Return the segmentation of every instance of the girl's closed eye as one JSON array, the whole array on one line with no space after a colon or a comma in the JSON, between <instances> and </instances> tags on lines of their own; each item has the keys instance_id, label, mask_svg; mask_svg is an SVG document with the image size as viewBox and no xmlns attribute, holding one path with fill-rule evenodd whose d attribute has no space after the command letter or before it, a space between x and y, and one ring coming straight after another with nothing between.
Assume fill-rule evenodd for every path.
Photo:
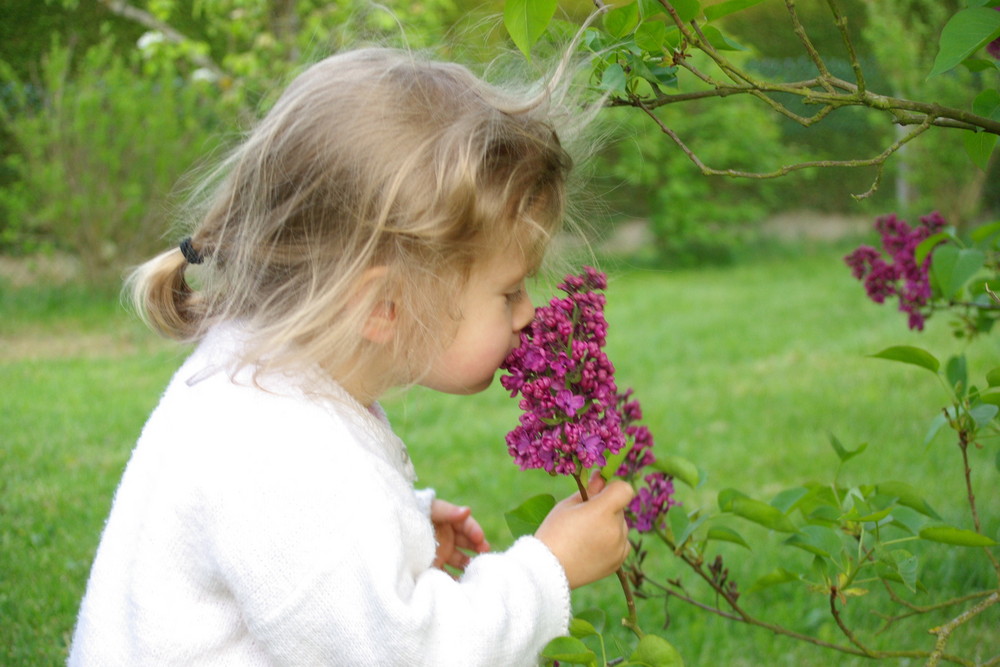
<instances>
[{"instance_id":1,"label":"girl's closed eye","mask_svg":"<svg viewBox=\"0 0 1000 667\"><path fill-rule=\"evenodd\" d=\"M519 286L515 291L505 294L505 298L508 304L512 305L517 303L523 299L526 295L526 291L524 286Z\"/></svg>"}]
</instances>

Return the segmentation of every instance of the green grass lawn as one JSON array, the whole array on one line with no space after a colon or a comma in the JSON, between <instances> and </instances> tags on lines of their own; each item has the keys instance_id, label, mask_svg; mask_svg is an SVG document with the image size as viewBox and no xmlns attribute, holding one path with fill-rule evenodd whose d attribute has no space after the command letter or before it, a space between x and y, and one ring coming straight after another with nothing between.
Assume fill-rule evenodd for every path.
<instances>
[{"instance_id":1,"label":"green grass lawn","mask_svg":"<svg viewBox=\"0 0 1000 667\"><path fill-rule=\"evenodd\" d=\"M714 505L717 491L730 486L766 500L779 490L808 480L831 481L837 459L828 441L832 432L850 449L866 442L869 450L843 467L841 480L850 484L897 478L914 484L948 521L967 522L958 450L943 435L924 448L927 425L946 400L944 392L927 371L864 356L893 344L921 345L943 356L958 350L944 320L933 321L925 334L907 332L902 315L867 302L834 250L822 250L697 271L665 271L609 264L609 352L618 369L618 384L635 388L660 451L695 460L708 477L698 489L678 488L685 510ZM125 314L114 296L70 288L10 290L0 285L0 642L0 665L33 665L62 663L93 553L119 477L142 424L185 351L156 340ZM498 385L478 396L456 397L417 390L384 401L397 430L409 444L422 484L436 487L440 496L473 506L496 548L510 544L502 513L534 493L570 494L572 481L519 472L506 454L502 436L517 420L517 407ZM863 663L672 603L665 635L680 649L690 665L839 665ZM769 619L843 643L826 610L826 598L786 585L747 597L747 607ZM927 554L920 573L929 583L955 593L971 586L995 586L979 552L943 548ZM863 598L848 604L847 616L876 647L932 648L928 619L909 620L874 638L878 622ZM722 549L728 567L741 583L774 568L781 559L798 558L761 529L756 550ZM995 442L973 453L981 513L995 536L1000 515ZM999 651L1000 610L995 607L954 636L964 653L983 661ZM575 592L575 607L600 606L613 618L623 609L615 579ZM1000 359L995 343L986 340L968 352L977 383ZM675 558L653 549L654 569L668 577L687 576ZM646 630L658 630L664 622L663 601L642 601Z\"/></svg>"}]
</instances>

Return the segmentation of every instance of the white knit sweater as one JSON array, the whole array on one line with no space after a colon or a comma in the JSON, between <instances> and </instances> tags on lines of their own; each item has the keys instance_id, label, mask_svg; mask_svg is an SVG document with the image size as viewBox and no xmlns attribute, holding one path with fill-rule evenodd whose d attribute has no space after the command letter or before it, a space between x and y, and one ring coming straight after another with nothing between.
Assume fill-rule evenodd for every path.
<instances>
[{"instance_id":1,"label":"white knit sweater","mask_svg":"<svg viewBox=\"0 0 1000 667\"><path fill-rule=\"evenodd\" d=\"M245 370L232 378L227 371L239 343L231 329L212 333L177 373L143 431L117 491L80 611L69 661L70 665L462 665L530 666L545 643L567 630L570 594L563 570L551 552L535 538L522 538L504 553L477 556L459 582L432 566L436 544L428 513L433 492L413 490L415 476L403 443L393 434L380 410L367 411L343 393L339 401L308 396L285 379L270 376L256 387Z\"/></svg>"}]
</instances>

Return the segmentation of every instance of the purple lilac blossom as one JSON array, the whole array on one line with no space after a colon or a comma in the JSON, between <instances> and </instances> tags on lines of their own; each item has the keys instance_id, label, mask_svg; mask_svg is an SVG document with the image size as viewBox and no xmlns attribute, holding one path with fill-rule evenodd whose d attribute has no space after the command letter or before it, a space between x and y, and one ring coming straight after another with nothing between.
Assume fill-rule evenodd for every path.
<instances>
[{"instance_id":1,"label":"purple lilac blossom","mask_svg":"<svg viewBox=\"0 0 1000 667\"><path fill-rule=\"evenodd\" d=\"M905 221L892 214L878 218L875 226L881 237L883 251L864 244L844 258L854 277L863 281L868 297L876 303L883 304L888 297L898 297L899 309L908 314L909 329L922 330L929 314L932 295L929 276L931 261L930 253L918 267L915 260L915 250L923 240L940 231L947 225L940 213L934 212L920 218L920 226L912 227Z\"/></svg>"},{"instance_id":2,"label":"purple lilac blossom","mask_svg":"<svg viewBox=\"0 0 1000 667\"><path fill-rule=\"evenodd\" d=\"M598 292L607 288L606 275L586 266L582 274L567 276L559 287L567 296L553 298L548 305L538 308L534 320L522 331L520 344L501 366L508 374L501 376L501 384L514 396L521 395L519 406L523 411L518 426L507 435L508 451L522 470L541 468L552 474L579 475L583 469L606 465L608 455L620 453L630 442L631 447L615 474L631 482L640 478L642 470L655 462L652 436L648 428L637 423L643 417L639 402L632 399L631 389L619 395L614 376L614 367L603 350L607 334L607 324L603 312L606 297ZM672 478L658 471L644 476L646 486L639 489L626 511L626 521L631 528L647 532L663 526L663 514L674 504Z\"/></svg>"},{"instance_id":3,"label":"purple lilac blossom","mask_svg":"<svg viewBox=\"0 0 1000 667\"><path fill-rule=\"evenodd\" d=\"M671 477L661 472L655 472L645 476L646 486L639 488L626 513L626 520L630 527L641 533L647 533L663 527L664 517L669 508L679 504L673 497L674 489Z\"/></svg>"},{"instance_id":4,"label":"purple lilac blossom","mask_svg":"<svg viewBox=\"0 0 1000 667\"><path fill-rule=\"evenodd\" d=\"M606 276L587 266L583 274L567 276L559 287L567 296L553 298L548 305L537 309L534 320L521 332L521 342L501 367L510 373L501 377L501 383L514 396L521 394L520 407L524 410L519 425L507 435L508 449L521 469L541 468L552 474L579 474L581 470L605 465L607 453L615 454L626 445L617 404L617 388L614 381L614 368L603 349L606 341L607 325L603 312L606 297L598 291L606 288Z\"/></svg>"}]
</instances>

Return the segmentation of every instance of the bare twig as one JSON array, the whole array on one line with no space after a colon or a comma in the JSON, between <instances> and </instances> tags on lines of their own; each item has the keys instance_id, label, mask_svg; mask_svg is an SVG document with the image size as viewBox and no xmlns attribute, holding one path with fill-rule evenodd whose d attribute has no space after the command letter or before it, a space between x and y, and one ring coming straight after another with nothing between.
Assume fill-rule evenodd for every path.
<instances>
[{"instance_id":1,"label":"bare twig","mask_svg":"<svg viewBox=\"0 0 1000 667\"><path fill-rule=\"evenodd\" d=\"M876 191L881 179L882 167L888 158L904 145L931 127L930 119L925 119L924 123L894 142L880 154L872 158L848 160L830 160L808 161L787 165L769 172L751 172L733 169L718 169L707 166L685 143L675 132L671 129L642 101L634 97L633 105L640 109L652 119L664 134L671 138L675 143L699 169L705 175L717 175L753 179L768 179L777 178L802 169L818 167L856 167L873 166L878 168L878 172L871 188L866 192L854 197L858 199L867 198Z\"/></svg>"},{"instance_id":2,"label":"bare twig","mask_svg":"<svg viewBox=\"0 0 1000 667\"><path fill-rule=\"evenodd\" d=\"M931 629L931 633L937 636L934 649L927 661L926 667L935 667L944 657L944 649L952 632L957 628L999 601L1000 601L1000 592L996 592L973 607L967 610L944 625Z\"/></svg>"},{"instance_id":3,"label":"bare twig","mask_svg":"<svg viewBox=\"0 0 1000 667\"><path fill-rule=\"evenodd\" d=\"M847 50L852 69L854 72L859 92L862 94L866 91L866 83L863 71L859 61L851 38L847 28L847 17L841 14L837 0L826 0L834 17L834 21L838 28L841 34L842 40Z\"/></svg>"},{"instance_id":4,"label":"bare twig","mask_svg":"<svg viewBox=\"0 0 1000 667\"><path fill-rule=\"evenodd\" d=\"M801 22L795 9L795 0L785 0L786 8L791 18L794 32L803 46L806 52L819 71L822 78L828 80L832 78L830 73L818 52L808 36Z\"/></svg>"},{"instance_id":5,"label":"bare twig","mask_svg":"<svg viewBox=\"0 0 1000 667\"><path fill-rule=\"evenodd\" d=\"M838 589L834 586L830 588L829 599L829 604L831 613L837 625L846 638L864 655L868 657L875 657L875 653L861 642L847 626L840 615L837 605Z\"/></svg>"},{"instance_id":6,"label":"bare twig","mask_svg":"<svg viewBox=\"0 0 1000 667\"><path fill-rule=\"evenodd\" d=\"M991 595L995 591L979 591L931 605L922 606L914 604L900 597L893 589L888 581L883 580L883 584L893 602L910 610L905 613L890 615L874 612L885 622L876 634L880 634L886 630L893 624L904 619L938 610Z\"/></svg>"}]
</instances>

